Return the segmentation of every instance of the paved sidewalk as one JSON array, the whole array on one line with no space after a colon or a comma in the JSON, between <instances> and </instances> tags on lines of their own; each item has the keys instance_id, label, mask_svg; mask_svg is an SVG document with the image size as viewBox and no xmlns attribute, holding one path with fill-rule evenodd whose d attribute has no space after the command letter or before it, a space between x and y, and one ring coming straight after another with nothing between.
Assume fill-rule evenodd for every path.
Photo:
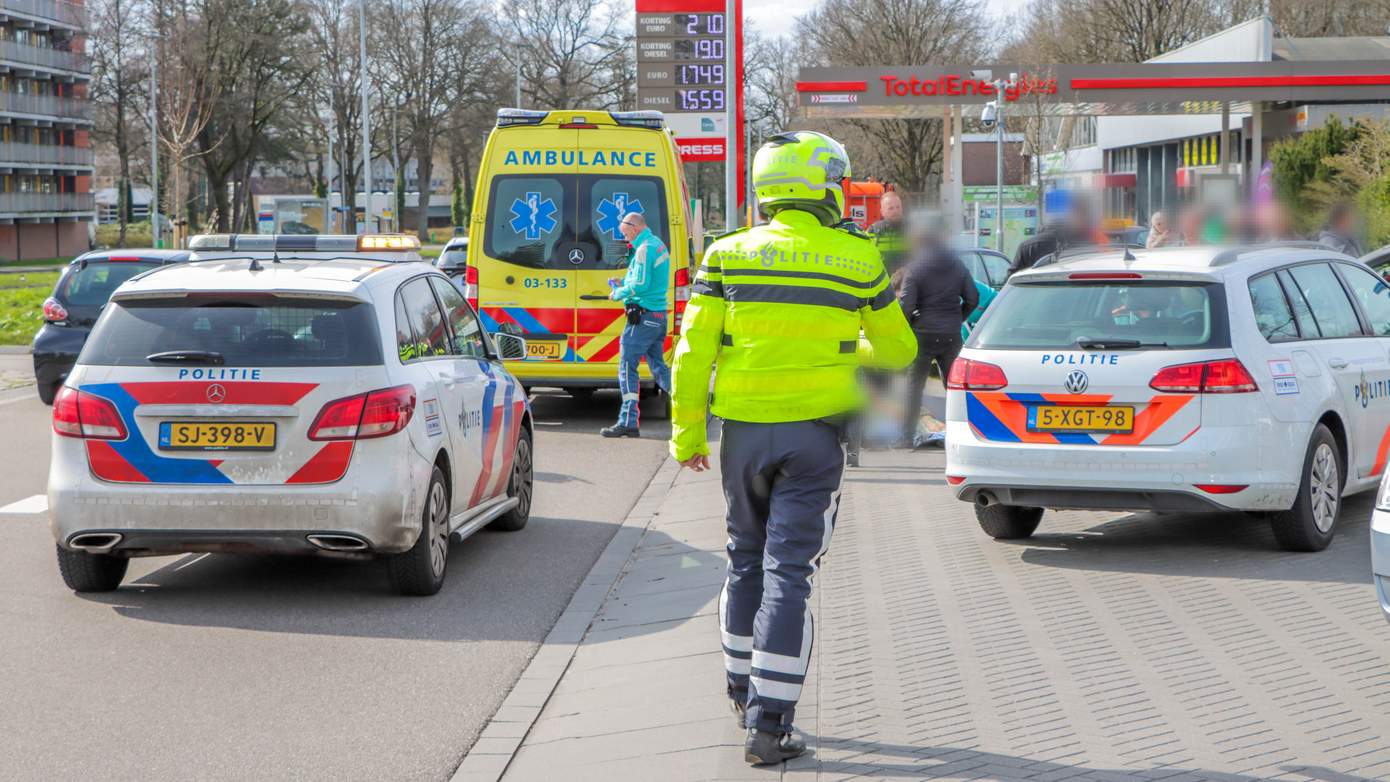
<instances>
[{"instance_id":1,"label":"paved sidewalk","mask_svg":"<svg viewBox=\"0 0 1390 782\"><path fill-rule=\"evenodd\" d=\"M864 468L849 471L841 517L815 589L818 641L797 724L807 735L813 753L783 768L751 769L741 760L741 734L726 704L715 609L723 572L723 504L716 474L677 476L609 594L552 690L533 695L539 717L500 715L488 731L513 734L514 757L495 756L491 777L505 765L505 780L589 780L1088 779L1319 780L1349 782L1390 778L1390 628L1381 618L1369 583L1368 496L1350 500L1337 540L1321 555L1278 552L1265 523L1235 516L1049 513L1032 541L992 542L977 529L970 507L951 498L942 478L942 452L866 453ZM485 774L467 762L457 778L487 778Z\"/></svg>"}]
</instances>

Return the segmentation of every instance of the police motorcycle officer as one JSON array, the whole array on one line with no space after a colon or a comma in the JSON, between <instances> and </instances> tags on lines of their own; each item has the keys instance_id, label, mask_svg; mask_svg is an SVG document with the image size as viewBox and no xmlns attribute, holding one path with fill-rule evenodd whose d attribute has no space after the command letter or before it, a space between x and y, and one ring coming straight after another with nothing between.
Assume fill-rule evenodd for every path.
<instances>
[{"instance_id":1,"label":"police motorcycle officer","mask_svg":"<svg viewBox=\"0 0 1390 782\"><path fill-rule=\"evenodd\" d=\"M726 234L711 245L698 272L675 353L671 453L682 465L698 472L710 468L706 410L723 420L720 455L729 536L727 577L720 599L720 620L728 693L746 733L745 761L757 765L780 762L803 754L806 743L792 733L794 712L806 674L814 629L807 604L818 563L828 546L838 507L845 463L844 424L863 402L855 374L862 365L898 371L914 359L917 343L896 299L877 249L869 239L840 225L846 201L842 181L850 175L850 162L841 144L820 132L796 131L773 135L756 153L751 173L760 209L770 216L767 224Z\"/></svg>"}]
</instances>

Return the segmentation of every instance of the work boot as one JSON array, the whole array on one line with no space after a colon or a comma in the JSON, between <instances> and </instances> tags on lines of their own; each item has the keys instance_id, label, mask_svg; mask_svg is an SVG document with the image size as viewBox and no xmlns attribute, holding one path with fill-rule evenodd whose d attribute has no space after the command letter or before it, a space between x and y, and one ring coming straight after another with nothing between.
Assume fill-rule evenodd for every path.
<instances>
[{"instance_id":1,"label":"work boot","mask_svg":"<svg viewBox=\"0 0 1390 782\"><path fill-rule=\"evenodd\" d=\"M606 438L618 438L627 437L640 438L640 430L636 427L618 425L602 428L600 434Z\"/></svg>"},{"instance_id":2,"label":"work boot","mask_svg":"<svg viewBox=\"0 0 1390 782\"><path fill-rule=\"evenodd\" d=\"M779 733L748 728L745 744L745 761L754 766L776 764L801 756L806 750L805 741L789 732Z\"/></svg>"}]
</instances>

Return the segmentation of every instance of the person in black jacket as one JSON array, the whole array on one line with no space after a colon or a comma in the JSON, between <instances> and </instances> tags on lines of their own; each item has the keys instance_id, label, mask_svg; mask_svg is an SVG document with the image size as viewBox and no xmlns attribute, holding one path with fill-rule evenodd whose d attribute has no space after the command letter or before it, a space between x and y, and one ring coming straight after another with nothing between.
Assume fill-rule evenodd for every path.
<instances>
[{"instance_id":1,"label":"person in black jacket","mask_svg":"<svg viewBox=\"0 0 1390 782\"><path fill-rule=\"evenodd\" d=\"M961 325L977 306L979 294L971 275L959 257L944 241L940 219L923 217L914 226L914 259L902 269L898 299L918 340L918 354L910 368L903 436L906 445L910 448L917 428L921 409L921 398L932 363L936 363L943 381L962 347Z\"/></svg>"}]
</instances>

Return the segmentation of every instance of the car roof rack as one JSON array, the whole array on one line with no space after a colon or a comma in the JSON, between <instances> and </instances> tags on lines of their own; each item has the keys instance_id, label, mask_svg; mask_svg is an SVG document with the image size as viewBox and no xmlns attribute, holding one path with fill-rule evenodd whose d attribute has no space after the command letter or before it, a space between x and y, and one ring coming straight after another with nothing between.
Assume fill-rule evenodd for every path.
<instances>
[{"instance_id":1,"label":"car roof rack","mask_svg":"<svg viewBox=\"0 0 1390 782\"><path fill-rule=\"evenodd\" d=\"M1243 255L1261 251L1277 249L1317 249L1336 254L1337 251L1320 242L1308 240L1289 240L1240 246L1227 249L1222 251L1213 257L1210 265L1214 267L1228 265L1239 260Z\"/></svg>"},{"instance_id":2,"label":"car roof rack","mask_svg":"<svg viewBox=\"0 0 1390 782\"><path fill-rule=\"evenodd\" d=\"M1127 252L1134 249L1145 249L1143 245L1128 243L1111 243L1107 244L1097 244L1075 245L1065 247L1060 250L1046 255L1039 259L1030 269L1052 264L1070 257L1099 253L1116 250L1123 250ZM1134 260L1132 256L1127 260Z\"/></svg>"}]
</instances>

